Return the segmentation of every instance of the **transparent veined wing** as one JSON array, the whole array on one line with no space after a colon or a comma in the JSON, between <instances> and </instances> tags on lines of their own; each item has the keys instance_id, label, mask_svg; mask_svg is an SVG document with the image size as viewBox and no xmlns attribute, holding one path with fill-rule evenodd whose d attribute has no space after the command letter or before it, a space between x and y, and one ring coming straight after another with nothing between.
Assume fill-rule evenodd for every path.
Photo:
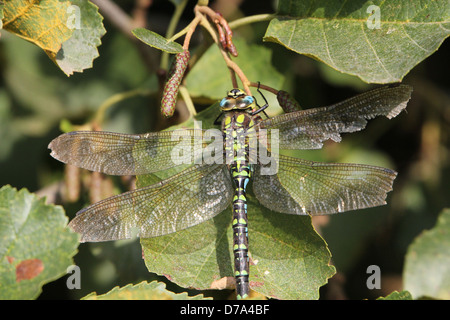
<instances>
[{"instance_id":1,"label":"transparent veined wing","mask_svg":"<svg viewBox=\"0 0 450 320\"><path fill-rule=\"evenodd\" d=\"M63 134L54 139L48 146L52 151L51 155L56 159L65 163L74 165L81 168L113 175L141 175L156 172L170 168L180 164L193 164L194 150L200 150L208 144L204 141L204 130L198 129L183 129L179 130L140 134L126 134L98 131L76 131Z\"/></svg>"},{"instance_id":2,"label":"transparent veined wing","mask_svg":"<svg viewBox=\"0 0 450 320\"><path fill-rule=\"evenodd\" d=\"M397 173L389 169L373 166L357 164L324 163L310 161L279 155L277 174L271 175L261 174L262 165L256 165L255 170L253 186L254 193L261 204L272 210L283 213L305 215L303 214L316 215L329 214L384 205L387 193L392 190L392 185Z\"/></svg>"},{"instance_id":3,"label":"transparent veined wing","mask_svg":"<svg viewBox=\"0 0 450 320\"><path fill-rule=\"evenodd\" d=\"M348 99L344 101L330 106L297 111L284 114L268 119L262 121L257 125L259 129L278 129L278 140L271 143L278 143L280 149L318 149L323 146L323 142L329 139L339 142L341 139L340 133L351 132L362 130L366 126L367 120L371 119L377 116L385 116L390 119L396 116L406 107L411 95L412 87L405 85L395 85L378 88Z\"/></svg>"},{"instance_id":4,"label":"transparent veined wing","mask_svg":"<svg viewBox=\"0 0 450 320\"><path fill-rule=\"evenodd\" d=\"M68 224L74 231L81 234L81 242L96 242L131 238L134 234L142 238L149 238L169 234L196 225L213 217L227 208L231 202L234 188L226 165L195 165L177 174L156 184L111 197L96 203L80 211L77 216Z\"/></svg>"}]
</instances>

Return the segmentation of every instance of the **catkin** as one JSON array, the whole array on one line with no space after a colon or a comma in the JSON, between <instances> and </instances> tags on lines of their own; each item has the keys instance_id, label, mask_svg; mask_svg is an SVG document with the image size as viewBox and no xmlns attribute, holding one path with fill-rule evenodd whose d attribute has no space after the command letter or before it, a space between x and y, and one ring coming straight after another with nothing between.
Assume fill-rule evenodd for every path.
<instances>
[{"instance_id":1,"label":"catkin","mask_svg":"<svg viewBox=\"0 0 450 320\"><path fill-rule=\"evenodd\" d=\"M174 114L176 102L177 97L180 84L189 62L190 54L188 50L182 52L177 54L170 68L165 85L162 98L161 105L161 110L162 114L166 117L170 117Z\"/></svg>"},{"instance_id":2,"label":"catkin","mask_svg":"<svg viewBox=\"0 0 450 320\"><path fill-rule=\"evenodd\" d=\"M281 90L277 92L277 99L284 112L288 113L301 110L302 109L298 102L290 96L288 92Z\"/></svg>"}]
</instances>

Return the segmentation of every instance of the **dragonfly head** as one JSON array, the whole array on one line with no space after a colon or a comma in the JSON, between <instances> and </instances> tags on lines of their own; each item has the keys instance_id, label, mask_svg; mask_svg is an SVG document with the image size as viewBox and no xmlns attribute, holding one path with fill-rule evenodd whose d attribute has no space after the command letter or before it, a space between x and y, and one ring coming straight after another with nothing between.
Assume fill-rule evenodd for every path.
<instances>
[{"instance_id":1,"label":"dragonfly head","mask_svg":"<svg viewBox=\"0 0 450 320\"><path fill-rule=\"evenodd\" d=\"M223 98L220 103L221 110L224 112L234 110L239 110L244 111L248 110L251 111L255 106L255 101L253 97L246 94L243 90L234 88L227 93L227 97Z\"/></svg>"}]
</instances>

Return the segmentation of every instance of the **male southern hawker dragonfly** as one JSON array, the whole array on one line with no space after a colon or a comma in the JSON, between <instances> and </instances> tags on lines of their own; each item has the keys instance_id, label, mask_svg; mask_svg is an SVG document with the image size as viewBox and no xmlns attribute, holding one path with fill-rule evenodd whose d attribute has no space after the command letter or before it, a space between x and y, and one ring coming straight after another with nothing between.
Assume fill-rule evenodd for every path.
<instances>
[{"instance_id":1,"label":"male southern hawker dragonfly","mask_svg":"<svg viewBox=\"0 0 450 320\"><path fill-rule=\"evenodd\" d=\"M246 186L252 179L254 195L262 205L276 212L300 215L322 215L383 205L397 173L391 169L359 164L332 164L308 161L279 154L275 149L320 149L326 140L341 141L340 133L359 131L366 126L367 120L378 116L395 117L405 108L413 89L406 85L394 85L372 90L331 106L291 112L263 120L260 114L267 106L260 107L252 96L248 96L241 89L232 89L220 103L222 118L221 143L215 145L211 154L215 161L199 161L194 155L182 156L182 161L175 162L176 148L208 147L205 137L209 134L208 130L190 129L141 134L125 134L81 131L62 134L50 143L51 155L62 162L111 175L142 175L169 169L189 159L193 165L182 171L158 183L117 195L91 205L79 212L69 225L75 231L81 234L81 241L104 241L131 238L137 229L140 238L147 238L165 235L193 226L212 218L232 205L233 243L237 298L247 298L249 291L249 266ZM266 151L264 161L258 150ZM274 163L276 170L271 170Z\"/></svg>"}]
</instances>

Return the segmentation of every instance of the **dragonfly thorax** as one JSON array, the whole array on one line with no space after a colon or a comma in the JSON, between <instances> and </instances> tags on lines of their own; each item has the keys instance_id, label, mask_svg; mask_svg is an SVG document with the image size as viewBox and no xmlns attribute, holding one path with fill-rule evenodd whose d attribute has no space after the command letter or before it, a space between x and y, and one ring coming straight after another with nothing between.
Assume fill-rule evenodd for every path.
<instances>
[{"instance_id":1,"label":"dragonfly thorax","mask_svg":"<svg viewBox=\"0 0 450 320\"><path fill-rule=\"evenodd\" d=\"M253 110L256 105L255 100L252 96L247 95L243 90L234 88L227 93L227 97L223 98L220 103L221 110L224 112L233 110L248 111Z\"/></svg>"}]
</instances>

